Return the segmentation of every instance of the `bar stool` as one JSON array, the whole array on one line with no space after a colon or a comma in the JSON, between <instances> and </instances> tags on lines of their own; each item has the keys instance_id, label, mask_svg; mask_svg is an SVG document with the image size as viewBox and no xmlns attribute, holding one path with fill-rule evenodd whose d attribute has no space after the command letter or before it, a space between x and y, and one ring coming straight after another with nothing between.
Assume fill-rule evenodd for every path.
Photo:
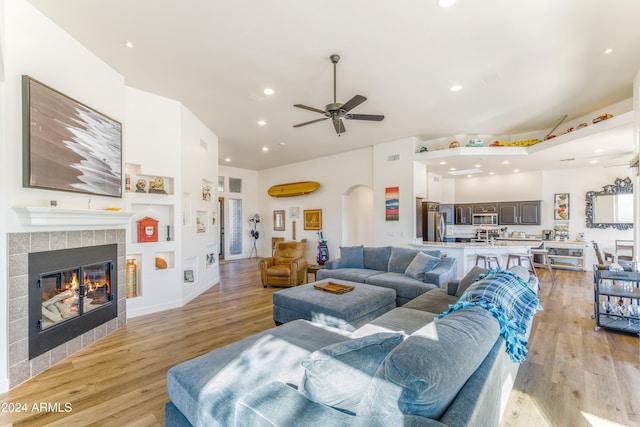
<instances>
[{"instance_id":1,"label":"bar stool","mask_svg":"<svg viewBox=\"0 0 640 427\"><path fill-rule=\"evenodd\" d=\"M485 253L487 254L476 254L476 260L475 265L479 267L479 263L482 259L483 263L483 267L488 269L491 268L491 262L495 262L495 265L496 263L498 269L502 269L501 268L498 257L496 254Z\"/></svg>"},{"instance_id":2,"label":"bar stool","mask_svg":"<svg viewBox=\"0 0 640 427\"><path fill-rule=\"evenodd\" d=\"M537 273L535 269L534 263L533 254L529 253L509 253L507 260L507 269L509 269L511 261L516 260L518 265L523 266L522 261L525 260L528 262L528 269L533 275L537 277Z\"/></svg>"},{"instance_id":3,"label":"bar stool","mask_svg":"<svg viewBox=\"0 0 640 427\"><path fill-rule=\"evenodd\" d=\"M534 267L546 268L549 272L553 286L557 283L554 275L547 249L537 248L533 248L529 250L533 256L534 262ZM536 262L536 256L540 256L541 262Z\"/></svg>"}]
</instances>

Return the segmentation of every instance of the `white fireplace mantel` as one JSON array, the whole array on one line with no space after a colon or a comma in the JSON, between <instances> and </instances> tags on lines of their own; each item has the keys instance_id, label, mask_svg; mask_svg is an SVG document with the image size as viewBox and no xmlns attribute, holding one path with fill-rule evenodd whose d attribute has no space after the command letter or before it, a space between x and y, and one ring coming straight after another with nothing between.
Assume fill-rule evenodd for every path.
<instances>
[{"instance_id":1,"label":"white fireplace mantel","mask_svg":"<svg viewBox=\"0 0 640 427\"><path fill-rule=\"evenodd\" d=\"M131 217L135 213L109 210L69 209L65 209L46 207L37 207L15 206L12 208L17 214L20 225L37 226L111 226L126 225Z\"/></svg>"}]
</instances>

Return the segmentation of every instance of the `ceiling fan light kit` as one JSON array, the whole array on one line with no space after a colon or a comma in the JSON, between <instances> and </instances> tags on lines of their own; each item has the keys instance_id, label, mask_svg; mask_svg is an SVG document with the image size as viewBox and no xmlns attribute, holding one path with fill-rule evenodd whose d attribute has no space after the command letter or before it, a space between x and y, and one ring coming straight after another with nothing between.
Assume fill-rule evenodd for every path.
<instances>
[{"instance_id":1,"label":"ceiling fan light kit","mask_svg":"<svg viewBox=\"0 0 640 427\"><path fill-rule=\"evenodd\" d=\"M300 104L294 104L294 107L304 109L325 115L325 117L293 125L293 127L301 127L310 124L326 120L331 118L336 132L339 136L346 131L344 124L342 119L351 120L382 121L384 119L384 115L361 114L356 114L348 113L353 109L368 99L361 95L356 95L344 104L336 102L336 66L340 59L340 56L336 54L331 54L330 59L333 64L334 68L333 103L327 104L324 110Z\"/></svg>"}]
</instances>

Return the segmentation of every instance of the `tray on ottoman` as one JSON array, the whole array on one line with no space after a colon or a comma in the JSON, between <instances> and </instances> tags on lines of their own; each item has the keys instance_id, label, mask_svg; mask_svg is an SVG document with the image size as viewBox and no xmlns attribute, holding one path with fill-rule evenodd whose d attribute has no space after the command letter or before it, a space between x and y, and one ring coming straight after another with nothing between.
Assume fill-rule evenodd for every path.
<instances>
[{"instance_id":1,"label":"tray on ottoman","mask_svg":"<svg viewBox=\"0 0 640 427\"><path fill-rule=\"evenodd\" d=\"M276 324L281 324L299 319L303 319L348 331L352 331L385 313L395 308L396 295L394 290L375 286L335 279L325 279L317 282L281 290L273 294L273 317ZM322 286L331 283L346 287L353 287L352 291L339 294L318 290L315 286Z\"/></svg>"}]
</instances>

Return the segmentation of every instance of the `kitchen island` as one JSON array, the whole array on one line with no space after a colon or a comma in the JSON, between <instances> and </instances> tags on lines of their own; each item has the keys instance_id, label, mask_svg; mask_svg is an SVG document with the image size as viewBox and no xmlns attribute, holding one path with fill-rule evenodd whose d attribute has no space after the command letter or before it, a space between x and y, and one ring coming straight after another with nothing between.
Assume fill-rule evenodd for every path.
<instances>
[{"instance_id":1,"label":"kitchen island","mask_svg":"<svg viewBox=\"0 0 640 427\"><path fill-rule=\"evenodd\" d=\"M439 250L448 257L454 257L457 261L457 278L462 278L475 264L477 254L496 254L502 268L506 268L508 254L513 253L527 253L529 249L538 247L542 244L542 240L523 239L522 241L497 241L493 244L484 242L463 243L443 242L431 242L415 243L411 246L427 250Z\"/></svg>"}]
</instances>

